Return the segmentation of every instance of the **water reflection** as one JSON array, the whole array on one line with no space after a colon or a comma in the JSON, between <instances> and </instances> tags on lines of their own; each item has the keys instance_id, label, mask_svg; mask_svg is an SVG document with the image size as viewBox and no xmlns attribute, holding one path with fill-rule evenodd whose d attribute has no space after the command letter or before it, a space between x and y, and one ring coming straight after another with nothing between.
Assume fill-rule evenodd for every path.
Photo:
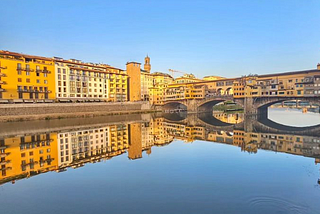
<instances>
[{"instance_id":1,"label":"water reflection","mask_svg":"<svg viewBox=\"0 0 320 214\"><path fill-rule=\"evenodd\" d=\"M229 116L216 117L227 123L236 123L236 125L227 124L222 126L215 120L211 123L207 123L208 115L202 115L206 120L201 119L201 115L171 114L162 116L150 115L141 121L131 121L111 124L107 121L103 124L85 126L61 127L52 131L47 127L43 132L43 126L28 131L18 130L12 130L0 134L0 146L1 168L0 183L15 182L20 179L26 178L50 171L62 172L68 169L81 167L88 163L94 163L109 159L123 154L132 160L141 158L144 151L150 156L153 146L164 146L170 144L176 139L189 143L198 140L231 145L239 147L242 152L256 153L260 150L267 150L314 158L316 164L320 162L320 134L317 130L294 132L280 130L262 125L257 121L245 121L238 123L244 117L232 115L229 120Z\"/></svg>"},{"instance_id":2,"label":"water reflection","mask_svg":"<svg viewBox=\"0 0 320 214\"><path fill-rule=\"evenodd\" d=\"M214 117L219 120L226 123L233 124L237 124L243 122L244 118L244 113L242 112L235 112L217 111L213 111L213 117Z\"/></svg>"}]
</instances>

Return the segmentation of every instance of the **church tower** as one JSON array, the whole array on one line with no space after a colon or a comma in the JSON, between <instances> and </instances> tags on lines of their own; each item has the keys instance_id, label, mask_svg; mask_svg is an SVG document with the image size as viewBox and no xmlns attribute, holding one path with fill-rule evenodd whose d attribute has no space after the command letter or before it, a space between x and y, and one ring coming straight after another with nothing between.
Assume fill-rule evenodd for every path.
<instances>
[{"instance_id":1,"label":"church tower","mask_svg":"<svg viewBox=\"0 0 320 214\"><path fill-rule=\"evenodd\" d=\"M150 57L149 59L148 54L145 58L144 70L148 72L149 74L151 70Z\"/></svg>"}]
</instances>

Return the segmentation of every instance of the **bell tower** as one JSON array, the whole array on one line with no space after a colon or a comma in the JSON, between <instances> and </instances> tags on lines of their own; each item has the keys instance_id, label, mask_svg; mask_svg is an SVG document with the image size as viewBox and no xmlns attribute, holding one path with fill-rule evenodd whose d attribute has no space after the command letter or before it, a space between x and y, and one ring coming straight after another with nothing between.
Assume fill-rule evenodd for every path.
<instances>
[{"instance_id":1,"label":"bell tower","mask_svg":"<svg viewBox=\"0 0 320 214\"><path fill-rule=\"evenodd\" d=\"M151 70L151 68L150 59L148 55L145 57L145 59L144 70L148 72L149 74Z\"/></svg>"}]
</instances>

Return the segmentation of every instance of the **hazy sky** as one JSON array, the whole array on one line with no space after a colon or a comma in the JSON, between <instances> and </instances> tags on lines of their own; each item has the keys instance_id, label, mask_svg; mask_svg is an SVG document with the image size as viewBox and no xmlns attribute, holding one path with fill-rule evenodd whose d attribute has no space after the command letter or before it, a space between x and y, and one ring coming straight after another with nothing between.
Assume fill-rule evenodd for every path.
<instances>
[{"instance_id":1,"label":"hazy sky","mask_svg":"<svg viewBox=\"0 0 320 214\"><path fill-rule=\"evenodd\" d=\"M152 71L161 71L166 72L169 68L192 73L199 77L207 75L217 75L229 77L252 73L256 74L308 69L314 69L320 60L320 0L255 0L187 1L162 0L146 1L132 0L128 1L116 0L62 0L37 0L1 0L0 25L0 49L50 57L55 56L80 59L87 62L101 62L125 69L126 61L134 61L143 62L146 53L151 57Z\"/></svg>"}]
</instances>

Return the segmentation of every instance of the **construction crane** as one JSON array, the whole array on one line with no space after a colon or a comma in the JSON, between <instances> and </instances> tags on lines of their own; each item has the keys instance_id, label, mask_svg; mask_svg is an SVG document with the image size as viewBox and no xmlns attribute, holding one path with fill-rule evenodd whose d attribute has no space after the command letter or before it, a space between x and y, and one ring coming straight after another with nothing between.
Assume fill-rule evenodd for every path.
<instances>
[{"instance_id":1,"label":"construction crane","mask_svg":"<svg viewBox=\"0 0 320 214\"><path fill-rule=\"evenodd\" d=\"M172 76L174 79L174 73L179 73L188 74L185 72L179 71L171 69L167 69L170 71L168 72L172 72Z\"/></svg>"}]
</instances>

